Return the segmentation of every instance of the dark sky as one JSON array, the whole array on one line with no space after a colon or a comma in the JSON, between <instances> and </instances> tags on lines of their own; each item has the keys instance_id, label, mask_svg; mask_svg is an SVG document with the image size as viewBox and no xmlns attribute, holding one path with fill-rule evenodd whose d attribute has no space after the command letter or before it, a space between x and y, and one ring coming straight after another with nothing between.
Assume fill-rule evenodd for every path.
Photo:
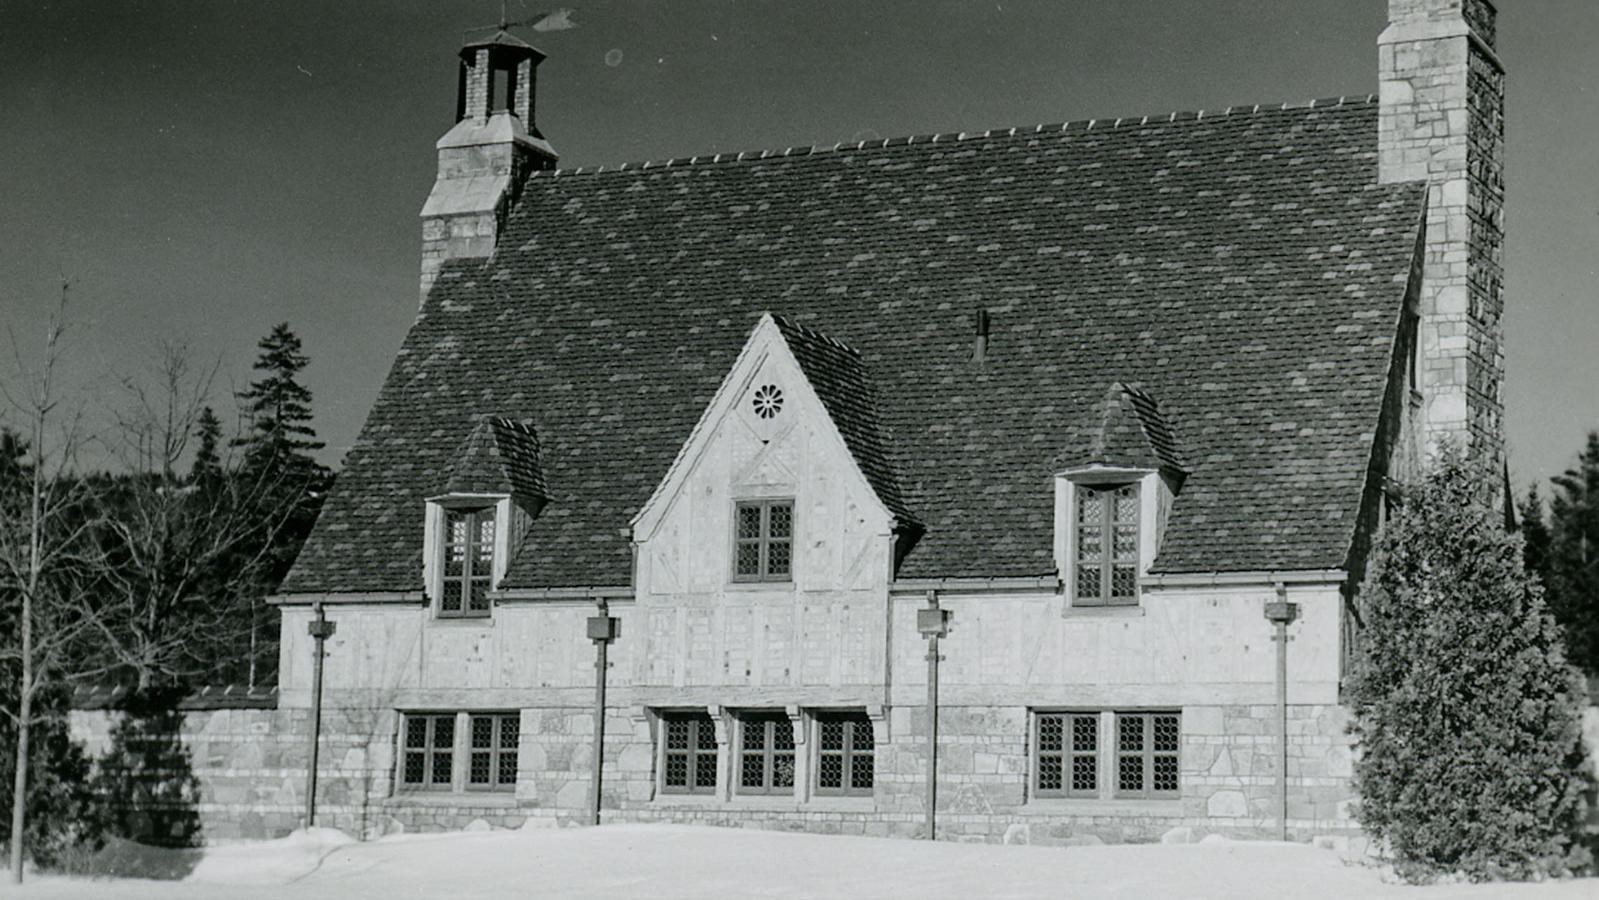
<instances>
[{"instance_id":1,"label":"dark sky","mask_svg":"<svg viewBox=\"0 0 1599 900\"><path fill-rule=\"evenodd\" d=\"M328 462L336 463L353 439L416 309L420 230L417 214L434 178L434 142L453 122L457 48L464 28L497 20L499 3L170 2L4 2L0 36L0 315L31 353L61 272L74 279L74 398L99 409L119 376L147 367L160 340L186 341L196 357L222 361L216 401L248 379L256 339L284 319L303 337ZM570 167L702 154L1372 93L1376 87L1376 39L1386 20L1385 0L945 0L637 1L577 5L571 30L527 35L551 56L539 71L539 125ZM1508 397L1511 461L1520 482L1562 471L1599 420L1599 302L1592 291L1599 244L1598 112L1590 86L1599 81L1599 2L1501 0L1500 53L1509 70ZM508 0L511 19L549 8Z\"/></svg>"}]
</instances>

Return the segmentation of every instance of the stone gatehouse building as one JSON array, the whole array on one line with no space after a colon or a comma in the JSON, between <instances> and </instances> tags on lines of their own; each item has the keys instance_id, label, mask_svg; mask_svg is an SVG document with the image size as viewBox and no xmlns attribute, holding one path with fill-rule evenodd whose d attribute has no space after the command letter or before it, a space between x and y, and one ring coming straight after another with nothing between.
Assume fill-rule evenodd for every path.
<instances>
[{"instance_id":1,"label":"stone gatehouse building","mask_svg":"<svg viewBox=\"0 0 1599 900\"><path fill-rule=\"evenodd\" d=\"M950 615L938 652L938 836L990 840L1150 839L1181 825L1199 832L1275 833L1285 757L1287 829L1297 837L1348 830L1351 762L1339 685L1361 628L1358 582L1390 489L1443 434L1500 455L1503 78L1489 0L1390 0L1378 95L700 157L599 169L563 169L534 119L536 50L507 33L463 48L458 119L438 143L438 178L423 210L422 306L313 534L278 596L284 632L278 708L251 712L276 743L302 743L310 703L313 609L337 624L325 654L323 820L356 830L589 821L597 669L587 621L602 609L620 622L606 672L601 820L691 822L912 836L926 828L929 666L917 614L935 604ZM250 799L269 815L296 813L298 773L286 761ZM1286 663L1286 748L1280 743L1274 611L1294 603Z\"/></svg>"}]
</instances>

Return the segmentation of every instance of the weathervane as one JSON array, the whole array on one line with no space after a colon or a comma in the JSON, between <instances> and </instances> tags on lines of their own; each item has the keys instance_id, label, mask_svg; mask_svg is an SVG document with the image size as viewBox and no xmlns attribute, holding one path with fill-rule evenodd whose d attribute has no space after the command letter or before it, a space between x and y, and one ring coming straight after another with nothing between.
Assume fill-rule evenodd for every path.
<instances>
[{"instance_id":1,"label":"weathervane","mask_svg":"<svg viewBox=\"0 0 1599 900\"><path fill-rule=\"evenodd\" d=\"M529 17L515 21L508 20L506 0L502 0L498 24L471 27L463 30L463 43L474 33L493 30L500 32L506 32L513 28L527 27L538 32L546 32L567 30L577 26L570 19L573 9L563 8L537 13Z\"/></svg>"}]
</instances>

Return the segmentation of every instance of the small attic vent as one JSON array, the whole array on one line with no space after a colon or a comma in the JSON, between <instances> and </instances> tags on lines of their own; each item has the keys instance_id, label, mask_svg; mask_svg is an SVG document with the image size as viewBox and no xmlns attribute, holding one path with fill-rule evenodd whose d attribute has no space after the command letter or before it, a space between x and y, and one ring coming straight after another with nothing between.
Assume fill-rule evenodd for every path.
<instances>
[{"instance_id":1,"label":"small attic vent","mask_svg":"<svg viewBox=\"0 0 1599 900\"><path fill-rule=\"evenodd\" d=\"M757 416L763 419L772 419L780 413L783 405L783 395L780 389L774 385L765 385L755 390L752 401L754 410Z\"/></svg>"}]
</instances>

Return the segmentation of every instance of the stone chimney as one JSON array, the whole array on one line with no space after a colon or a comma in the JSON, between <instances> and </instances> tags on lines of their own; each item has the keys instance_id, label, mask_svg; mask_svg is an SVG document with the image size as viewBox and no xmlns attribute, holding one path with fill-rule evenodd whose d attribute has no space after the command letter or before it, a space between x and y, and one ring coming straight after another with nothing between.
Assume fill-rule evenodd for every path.
<instances>
[{"instance_id":1,"label":"stone chimney","mask_svg":"<svg viewBox=\"0 0 1599 900\"><path fill-rule=\"evenodd\" d=\"M438 141L438 175L422 211L423 241L420 289L424 301L444 262L460 258L486 258L493 253L500 228L527 172L554 167L558 156L535 125L535 69L546 55L502 29L490 39L462 47L455 126Z\"/></svg>"},{"instance_id":2,"label":"stone chimney","mask_svg":"<svg viewBox=\"0 0 1599 900\"><path fill-rule=\"evenodd\" d=\"M1503 462L1503 233L1504 69L1496 54L1496 9L1489 0L1389 0L1389 23L1379 39L1380 114L1379 127L1379 179L1384 182L1426 180L1429 184L1423 288L1421 294L1421 387L1425 396L1424 429L1429 449L1447 434L1499 469Z\"/></svg>"}]
</instances>

